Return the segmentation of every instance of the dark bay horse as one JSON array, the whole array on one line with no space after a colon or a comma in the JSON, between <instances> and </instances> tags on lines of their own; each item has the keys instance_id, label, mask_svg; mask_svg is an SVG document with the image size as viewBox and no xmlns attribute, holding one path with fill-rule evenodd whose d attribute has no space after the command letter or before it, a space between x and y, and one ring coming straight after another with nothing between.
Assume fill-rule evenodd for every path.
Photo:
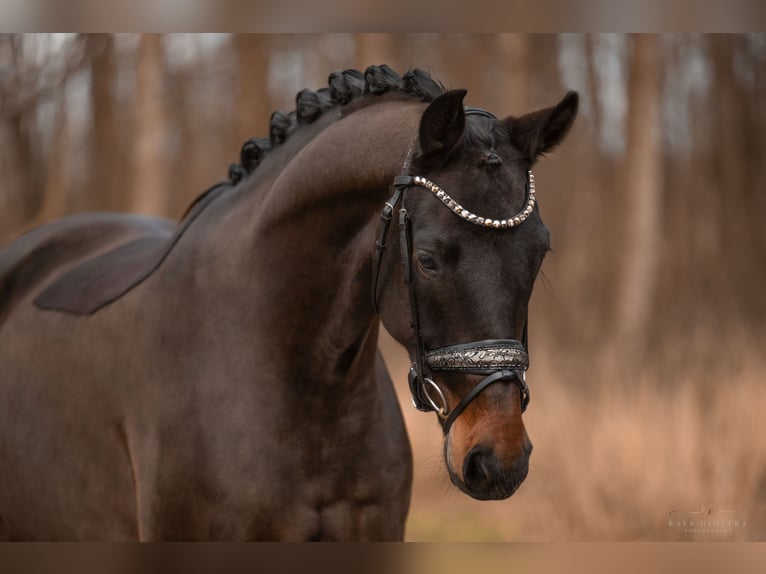
<instances>
[{"instance_id":1,"label":"dark bay horse","mask_svg":"<svg viewBox=\"0 0 766 574\"><path fill-rule=\"evenodd\" d=\"M464 90L447 91L418 69L401 76L384 66L331 74L329 88L298 93L296 112L273 114L270 137L247 142L227 184L216 186L196 201L179 224L160 219L118 214L82 214L46 224L25 234L0 253L0 539L167 540L171 539L402 540L412 481L411 450L393 387L376 348L379 320L410 353L413 402L418 409L436 411L445 434L445 461L453 484L477 499L502 499L511 495L526 476L531 446L521 416L528 400L526 332L528 300L550 239L538 211L531 169L537 158L561 142L577 114L577 94L569 93L554 107L500 120L486 111L464 107Z\"/></svg>"}]
</instances>

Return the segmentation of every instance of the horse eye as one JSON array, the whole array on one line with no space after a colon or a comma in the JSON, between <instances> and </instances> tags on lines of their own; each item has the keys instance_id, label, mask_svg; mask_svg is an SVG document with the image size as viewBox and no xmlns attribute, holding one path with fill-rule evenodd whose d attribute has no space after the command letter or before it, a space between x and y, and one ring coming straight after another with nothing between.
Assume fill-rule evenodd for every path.
<instances>
[{"instance_id":1,"label":"horse eye","mask_svg":"<svg viewBox=\"0 0 766 574\"><path fill-rule=\"evenodd\" d=\"M418 264L424 269L431 271L437 271L437 264L433 257L427 253L421 252L417 256Z\"/></svg>"}]
</instances>

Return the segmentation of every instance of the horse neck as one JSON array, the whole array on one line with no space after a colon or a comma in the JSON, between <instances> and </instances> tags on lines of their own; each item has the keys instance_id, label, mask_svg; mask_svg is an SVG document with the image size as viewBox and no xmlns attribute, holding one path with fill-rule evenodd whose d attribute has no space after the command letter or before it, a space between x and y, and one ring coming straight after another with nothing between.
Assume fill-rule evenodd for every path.
<instances>
[{"instance_id":1,"label":"horse neck","mask_svg":"<svg viewBox=\"0 0 766 574\"><path fill-rule=\"evenodd\" d=\"M390 194L393 178L400 173L416 132L423 105L416 102L391 101L377 103L324 126L315 126L317 134L299 150L284 149L284 153L295 155L284 168L257 188L241 194L240 205L230 212L240 214L239 222L227 221L221 234L231 234L233 229L248 229L247 238L236 242L226 241L228 258L236 248L237 274L228 279L249 286L240 294L248 300L242 307L254 310L248 318L260 334L278 342L273 351L296 368L305 360L313 378L354 380L360 369L369 369L375 357L378 323L371 296L373 250L383 204ZM248 269L249 278L242 280L242 269Z\"/></svg>"}]
</instances>

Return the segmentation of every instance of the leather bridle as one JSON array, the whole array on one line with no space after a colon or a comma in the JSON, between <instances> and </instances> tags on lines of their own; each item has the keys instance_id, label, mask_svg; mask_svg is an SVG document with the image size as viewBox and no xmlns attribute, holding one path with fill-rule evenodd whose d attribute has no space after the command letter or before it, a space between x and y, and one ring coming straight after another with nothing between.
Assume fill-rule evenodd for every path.
<instances>
[{"instance_id":1,"label":"leather bridle","mask_svg":"<svg viewBox=\"0 0 766 574\"><path fill-rule=\"evenodd\" d=\"M396 206L400 204L399 219L400 252L405 284L408 290L412 326L416 343L416 357L411 366L408 377L413 407L424 412L435 411L441 419L445 435L457 418L482 391L492 384L503 381L511 381L518 385L521 395L521 412L526 411L530 398L530 393L524 376L529 366L527 320L524 325L522 340L508 339L481 340L430 350L426 349L421 330L416 284L412 264L412 246L411 217L405 206L406 191L412 187L423 187L432 192L442 203L468 222L491 228L509 228L523 223L531 214L535 204L534 177L530 171L527 183L525 208L514 217L500 220L480 217L467 211L434 183L422 177L404 174L395 178L393 184L394 192L381 213L382 224L376 247L373 271L373 304L378 312L378 281L388 233ZM443 392L430 374L436 371L483 375L483 379L466 394L456 407L450 410ZM494 115L482 109L466 107L465 115L478 115L495 119ZM403 173L408 172L412 145L404 164Z\"/></svg>"}]
</instances>

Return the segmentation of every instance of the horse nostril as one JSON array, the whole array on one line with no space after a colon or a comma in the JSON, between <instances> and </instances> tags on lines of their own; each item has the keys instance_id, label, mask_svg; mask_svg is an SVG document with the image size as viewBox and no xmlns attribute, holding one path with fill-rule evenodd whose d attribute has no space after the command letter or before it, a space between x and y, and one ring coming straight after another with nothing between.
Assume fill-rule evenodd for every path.
<instances>
[{"instance_id":1,"label":"horse nostril","mask_svg":"<svg viewBox=\"0 0 766 574\"><path fill-rule=\"evenodd\" d=\"M466 486L472 489L480 489L487 486L491 480L490 463L492 454L490 448L482 446L475 446L466 456L463 469L463 478Z\"/></svg>"},{"instance_id":2,"label":"horse nostril","mask_svg":"<svg viewBox=\"0 0 766 574\"><path fill-rule=\"evenodd\" d=\"M522 442L522 446L524 453L528 456L530 455L533 449L533 446L531 442L527 436L525 436Z\"/></svg>"}]
</instances>

